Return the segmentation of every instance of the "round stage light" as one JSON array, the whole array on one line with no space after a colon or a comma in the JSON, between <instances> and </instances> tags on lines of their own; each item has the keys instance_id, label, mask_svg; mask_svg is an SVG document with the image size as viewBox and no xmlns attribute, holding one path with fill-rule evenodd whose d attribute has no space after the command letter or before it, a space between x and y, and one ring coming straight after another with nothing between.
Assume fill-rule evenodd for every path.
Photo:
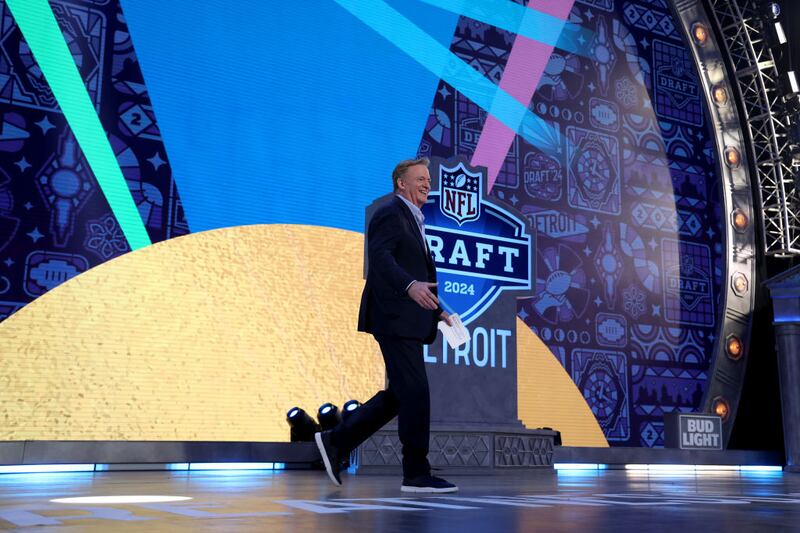
<instances>
[{"instance_id":1,"label":"round stage light","mask_svg":"<svg viewBox=\"0 0 800 533\"><path fill-rule=\"evenodd\" d=\"M736 231L742 232L748 228L749 222L748 217L742 209L736 208L732 214L732 223Z\"/></svg>"},{"instance_id":2,"label":"round stage light","mask_svg":"<svg viewBox=\"0 0 800 533\"><path fill-rule=\"evenodd\" d=\"M729 335L726 339L726 352L729 358L736 361L740 360L744 352L744 348L743 344L741 340L738 336L734 335Z\"/></svg>"},{"instance_id":3,"label":"round stage light","mask_svg":"<svg viewBox=\"0 0 800 533\"><path fill-rule=\"evenodd\" d=\"M738 167L741 161L741 157L739 152L736 148L732 147L727 147L725 150L725 160L729 167L734 168Z\"/></svg>"},{"instance_id":4,"label":"round stage light","mask_svg":"<svg viewBox=\"0 0 800 533\"><path fill-rule=\"evenodd\" d=\"M78 497L60 498L49 500L53 503L74 504L127 504L150 503L159 503L191 500L191 497L179 496L143 495L122 495L118 496L96 496Z\"/></svg>"},{"instance_id":5,"label":"round stage light","mask_svg":"<svg viewBox=\"0 0 800 533\"><path fill-rule=\"evenodd\" d=\"M361 406L360 402L356 400L348 400L343 406L343 411L342 415L345 420L357 409Z\"/></svg>"},{"instance_id":6,"label":"round stage light","mask_svg":"<svg viewBox=\"0 0 800 533\"><path fill-rule=\"evenodd\" d=\"M728 100L728 95L727 90L723 87L718 85L713 88L712 93L713 97L715 101L718 105L723 105L727 104Z\"/></svg>"},{"instance_id":7,"label":"round stage light","mask_svg":"<svg viewBox=\"0 0 800 533\"><path fill-rule=\"evenodd\" d=\"M747 292L749 285L747 277L741 273L737 273L733 275L732 284L735 292L740 296Z\"/></svg>"},{"instance_id":8,"label":"round stage light","mask_svg":"<svg viewBox=\"0 0 800 533\"><path fill-rule=\"evenodd\" d=\"M692 28L692 34L696 43L699 45L704 45L708 41L709 35L708 30L706 26L700 23L695 23Z\"/></svg>"},{"instance_id":9,"label":"round stage light","mask_svg":"<svg viewBox=\"0 0 800 533\"><path fill-rule=\"evenodd\" d=\"M329 430L335 427L342 419L342 417L337 406L331 403L325 403L319 407L317 417L322 430Z\"/></svg>"},{"instance_id":10,"label":"round stage light","mask_svg":"<svg viewBox=\"0 0 800 533\"><path fill-rule=\"evenodd\" d=\"M311 442L314 438L314 434L320 430L319 425L302 409L298 407L293 407L287 413L287 422L290 427L290 442Z\"/></svg>"},{"instance_id":11,"label":"round stage light","mask_svg":"<svg viewBox=\"0 0 800 533\"><path fill-rule=\"evenodd\" d=\"M781 9L779 4L774 2L771 2L769 6L769 10L773 18L777 18L779 17L781 13Z\"/></svg>"},{"instance_id":12,"label":"round stage light","mask_svg":"<svg viewBox=\"0 0 800 533\"><path fill-rule=\"evenodd\" d=\"M713 412L722 418L723 422L726 421L730 413L730 408L728 402L721 395L713 399L712 406Z\"/></svg>"}]
</instances>

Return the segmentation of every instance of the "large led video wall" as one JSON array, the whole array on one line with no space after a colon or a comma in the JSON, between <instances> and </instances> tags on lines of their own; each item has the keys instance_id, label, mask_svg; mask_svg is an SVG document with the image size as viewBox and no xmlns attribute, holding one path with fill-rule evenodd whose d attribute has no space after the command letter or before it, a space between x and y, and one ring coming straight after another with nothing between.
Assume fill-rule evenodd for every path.
<instances>
[{"instance_id":1,"label":"large led video wall","mask_svg":"<svg viewBox=\"0 0 800 533\"><path fill-rule=\"evenodd\" d=\"M487 171L490 194L524 214L535 228L533 262L534 296L518 300L518 317L559 365L542 375L565 378L593 423L581 426L563 409L564 426L599 428L603 445L663 447L663 414L700 408L720 327L724 252L716 149L695 65L668 0L554 0L550 1L340 0L254 2L238 0L51 0L49 4L104 130L151 245L133 253L114 205L105 195L37 58L8 5L0 1L0 318L5 403L18 401L10 415L19 431L3 438L63 437L133 438L138 430L154 439L277 439L283 430L282 403L322 382L363 396L382 382L380 359L370 359L368 373L359 358L375 350L365 344L348 351L350 338L320 340L313 318L354 330L366 205L391 191L390 172L397 161L419 155L442 158L462 157ZM210 421L199 416L189 432L173 434L124 425L132 413L112 412L113 430L71 434L63 413L27 399L50 394L55 374L77 367L91 375L99 365L121 382L149 365L166 365L146 390L163 392L182 380L164 399L225 407ZM219 398L221 378L246 391L248 409L261 410L282 381L290 385L273 404L269 431L231 434L215 430L247 409L229 397ZM190 305L152 311L144 305L238 286L252 287L249 299L199 298ZM293 314L299 306L309 314L280 324L276 343L257 344L271 334L247 318L280 309ZM73 382L51 405L72 401L84 386L95 401L108 401L119 388ZM23 355L31 326L51 361L35 372ZM153 288L146 302L134 288L185 274L214 282ZM300 375L281 375L292 353L319 341ZM132 411L164 410L149 393L118 403ZM203 365L181 373L164 361L181 350ZM226 339L192 323L239 324ZM82 355L64 367L58 358L71 357L92 338L92 365ZM132 351L154 358L142 366L124 356ZM533 367L520 373L520 390L538 371ZM81 416L103 418L82 403ZM547 381L538 381L536 394L547 396ZM325 359L324 372L312 362Z\"/></svg>"}]
</instances>

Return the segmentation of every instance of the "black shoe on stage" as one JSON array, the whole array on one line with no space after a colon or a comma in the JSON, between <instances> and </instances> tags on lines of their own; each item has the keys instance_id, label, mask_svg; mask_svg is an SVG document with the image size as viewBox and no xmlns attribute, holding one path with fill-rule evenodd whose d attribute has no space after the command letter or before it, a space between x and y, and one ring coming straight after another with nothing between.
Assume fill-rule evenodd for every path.
<instances>
[{"instance_id":1,"label":"black shoe on stage","mask_svg":"<svg viewBox=\"0 0 800 533\"><path fill-rule=\"evenodd\" d=\"M444 479L429 475L425 475L412 478L404 478L401 488L401 492L426 493L450 493L458 491L458 486L448 482Z\"/></svg>"},{"instance_id":2,"label":"black shoe on stage","mask_svg":"<svg viewBox=\"0 0 800 533\"><path fill-rule=\"evenodd\" d=\"M329 431L315 433L315 440L325 467L327 473L331 481L337 486L342 486L340 477L341 463L341 459L337 448L331 444Z\"/></svg>"}]
</instances>

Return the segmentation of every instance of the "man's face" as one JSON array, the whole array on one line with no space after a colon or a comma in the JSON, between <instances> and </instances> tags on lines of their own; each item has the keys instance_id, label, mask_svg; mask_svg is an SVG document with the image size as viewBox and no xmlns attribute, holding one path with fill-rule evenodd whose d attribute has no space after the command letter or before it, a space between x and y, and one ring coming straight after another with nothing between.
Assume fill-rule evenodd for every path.
<instances>
[{"instance_id":1,"label":"man's face","mask_svg":"<svg viewBox=\"0 0 800 533\"><path fill-rule=\"evenodd\" d=\"M421 164L409 167L398 181L398 193L420 209L427 199L431 183L430 175L427 166Z\"/></svg>"}]
</instances>

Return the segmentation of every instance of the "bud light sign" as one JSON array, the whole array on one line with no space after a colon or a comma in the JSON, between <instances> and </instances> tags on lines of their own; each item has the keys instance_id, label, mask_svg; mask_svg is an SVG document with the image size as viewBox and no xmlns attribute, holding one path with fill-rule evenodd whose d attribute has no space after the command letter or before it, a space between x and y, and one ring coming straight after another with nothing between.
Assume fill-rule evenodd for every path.
<instances>
[{"instance_id":1,"label":"bud light sign","mask_svg":"<svg viewBox=\"0 0 800 533\"><path fill-rule=\"evenodd\" d=\"M722 450L722 422L720 416L707 414L681 413L676 412L664 414L665 444L667 448L677 448L689 450Z\"/></svg>"},{"instance_id":2,"label":"bud light sign","mask_svg":"<svg viewBox=\"0 0 800 533\"><path fill-rule=\"evenodd\" d=\"M483 193L488 187L485 169L472 169L463 161L450 162L434 161L431 170L433 178L432 190L422 210L425 216L425 229L429 247L436 266L439 285L439 293L447 310L459 314L465 324L469 324L483 313L495 300L501 292L511 290L531 290L531 255L532 239L527 220L510 207L484 197Z\"/></svg>"}]
</instances>

